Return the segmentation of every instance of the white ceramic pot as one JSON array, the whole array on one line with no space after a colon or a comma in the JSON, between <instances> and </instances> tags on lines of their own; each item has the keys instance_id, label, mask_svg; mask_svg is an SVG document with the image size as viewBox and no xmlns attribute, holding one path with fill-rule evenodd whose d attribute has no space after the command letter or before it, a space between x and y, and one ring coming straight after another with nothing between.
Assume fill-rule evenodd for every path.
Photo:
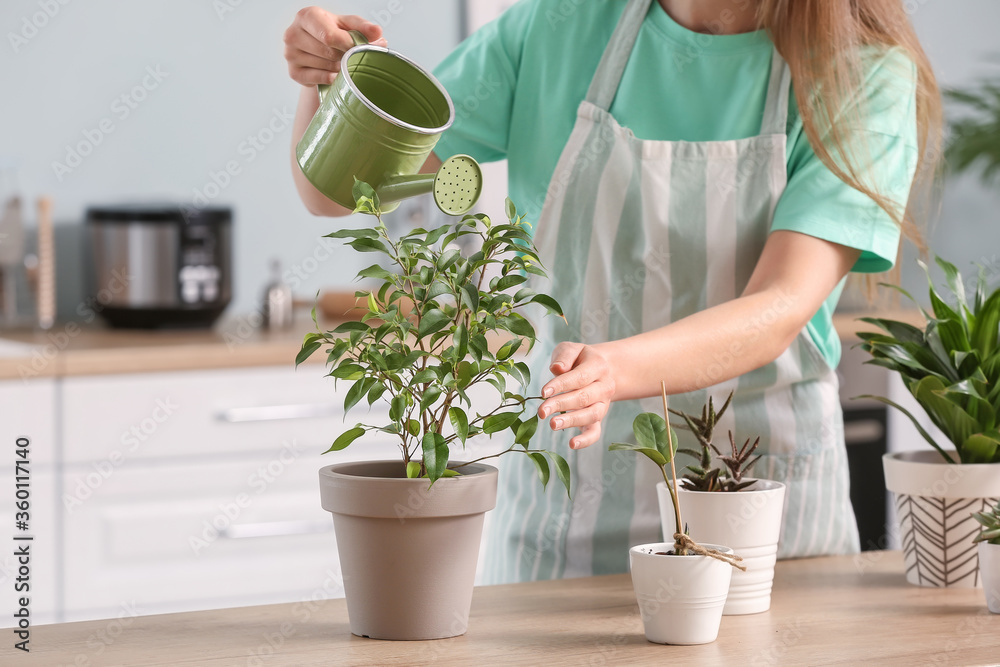
<instances>
[{"instance_id":1,"label":"white ceramic pot","mask_svg":"<svg viewBox=\"0 0 1000 667\"><path fill-rule=\"evenodd\" d=\"M414 640L445 638L466 633L485 513L496 505L498 469L484 464L467 465L460 476L438 480L431 488L427 479L406 479L402 462L364 461L326 466L319 471L322 508L332 512L352 634L375 639Z\"/></svg>"},{"instance_id":2,"label":"white ceramic pot","mask_svg":"<svg viewBox=\"0 0 1000 667\"><path fill-rule=\"evenodd\" d=\"M980 542L978 546L979 565L981 574L981 578L989 610L995 614L1000 614L1000 545Z\"/></svg>"},{"instance_id":3,"label":"white ceramic pot","mask_svg":"<svg viewBox=\"0 0 1000 667\"><path fill-rule=\"evenodd\" d=\"M746 572L734 570L724 615L739 615L763 612L769 610L785 492L784 484L768 480L758 480L754 486L735 493L690 491L681 487L679 500L682 517L688 527L688 534L696 541L728 545L743 558ZM661 521L665 540L670 540L675 529L674 509L665 482L657 485Z\"/></svg>"},{"instance_id":4,"label":"white ceramic pot","mask_svg":"<svg viewBox=\"0 0 1000 667\"><path fill-rule=\"evenodd\" d=\"M657 555L672 550L673 542L638 545L629 550L631 576L646 637L652 643L682 645L709 644L717 638L723 609L734 568L729 564L707 556ZM702 544L702 546L729 553L733 551L725 546Z\"/></svg>"},{"instance_id":5,"label":"white ceramic pot","mask_svg":"<svg viewBox=\"0 0 1000 667\"><path fill-rule=\"evenodd\" d=\"M885 454L883 461L887 489L894 494L900 540L904 553L907 582L921 586L970 588L979 586L977 549L971 540L980 526L970 514L989 510L1000 497L1000 464L951 464L944 461L937 451L914 451Z\"/></svg>"}]
</instances>

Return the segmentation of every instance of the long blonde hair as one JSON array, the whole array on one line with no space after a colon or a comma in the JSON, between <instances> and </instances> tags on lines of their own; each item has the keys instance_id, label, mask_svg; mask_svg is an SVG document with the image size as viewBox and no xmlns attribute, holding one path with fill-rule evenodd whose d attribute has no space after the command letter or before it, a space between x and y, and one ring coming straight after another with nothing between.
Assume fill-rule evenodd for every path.
<instances>
[{"instance_id":1,"label":"long blonde hair","mask_svg":"<svg viewBox=\"0 0 1000 667\"><path fill-rule=\"evenodd\" d=\"M901 0L758 0L758 19L789 66L804 131L818 158L844 182L869 196L901 226L903 232L922 252L926 249L920 225L932 210L934 188L941 165L942 113L940 94L931 66L917 38ZM853 136L856 128L864 128L865 105L859 98L865 82L862 54L871 46L901 49L913 64L916 72L916 114L919 154L916 173L909 202L894 202L872 179L864 153L864 143Z\"/></svg>"}]
</instances>

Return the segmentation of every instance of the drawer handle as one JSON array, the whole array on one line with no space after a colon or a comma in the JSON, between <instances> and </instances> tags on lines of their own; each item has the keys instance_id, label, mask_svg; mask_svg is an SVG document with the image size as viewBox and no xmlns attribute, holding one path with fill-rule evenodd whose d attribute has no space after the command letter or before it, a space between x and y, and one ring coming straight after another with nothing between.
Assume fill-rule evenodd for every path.
<instances>
[{"instance_id":1,"label":"drawer handle","mask_svg":"<svg viewBox=\"0 0 1000 667\"><path fill-rule=\"evenodd\" d=\"M333 417L342 415L343 411L333 404L325 403L313 403L311 404L295 404L228 408L217 413L215 418L219 421L230 423L317 418Z\"/></svg>"},{"instance_id":2,"label":"drawer handle","mask_svg":"<svg viewBox=\"0 0 1000 667\"><path fill-rule=\"evenodd\" d=\"M316 520L292 520L288 521L249 523L232 525L220 532L220 537L230 539L237 539L314 534L329 532L333 526L332 521L326 520L322 521Z\"/></svg>"}]
</instances>

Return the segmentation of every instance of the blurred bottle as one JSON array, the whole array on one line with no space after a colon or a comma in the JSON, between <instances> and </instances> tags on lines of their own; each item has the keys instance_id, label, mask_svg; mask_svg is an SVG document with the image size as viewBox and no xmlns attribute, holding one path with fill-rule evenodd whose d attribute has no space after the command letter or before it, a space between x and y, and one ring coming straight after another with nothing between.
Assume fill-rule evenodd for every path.
<instances>
[{"instance_id":1,"label":"blurred bottle","mask_svg":"<svg viewBox=\"0 0 1000 667\"><path fill-rule=\"evenodd\" d=\"M279 260L275 259L271 263L271 282L266 286L263 297L263 319L264 327L273 330L285 329L291 326L293 317L293 299L291 289L281 278L281 265Z\"/></svg>"}]
</instances>

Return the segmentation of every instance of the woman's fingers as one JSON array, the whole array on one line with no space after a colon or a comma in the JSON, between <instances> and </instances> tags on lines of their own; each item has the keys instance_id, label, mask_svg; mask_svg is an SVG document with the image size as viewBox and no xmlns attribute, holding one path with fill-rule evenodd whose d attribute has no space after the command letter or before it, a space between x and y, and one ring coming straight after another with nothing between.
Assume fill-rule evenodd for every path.
<instances>
[{"instance_id":1,"label":"woman's fingers","mask_svg":"<svg viewBox=\"0 0 1000 667\"><path fill-rule=\"evenodd\" d=\"M290 47L286 47L285 57L291 67L308 68L324 70L328 72L335 72L339 71L339 62L334 62L324 58L296 49Z\"/></svg>"},{"instance_id":2,"label":"woman's fingers","mask_svg":"<svg viewBox=\"0 0 1000 667\"><path fill-rule=\"evenodd\" d=\"M290 64L289 67L289 73L292 79L303 85L309 85L328 84L332 83L336 76L336 73L322 69L300 67Z\"/></svg>"},{"instance_id":3,"label":"woman's fingers","mask_svg":"<svg viewBox=\"0 0 1000 667\"><path fill-rule=\"evenodd\" d=\"M301 51L323 59L339 66L342 52L324 43L294 23L286 32L284 38L286 46L286 59L290 50L294 52Z\"/></svg>"},{"instance_id":4,"label":"woman's fingers","mask_svg":"<svg viewBox=\"0 0 1000 667\"><path fill-rule=\"evenodd\" d=\"M581 351L585 348L584 344L564 342L557 345L553 352L550 364L550 369L555 375L559 375L570 370L576 363ZM555 392L546 393L547 386L543 391L543 397L550 395Z\"/></svg>"},{"instance_id":5,"label":"woman's fingers","mask_svg":"<svg viewBox=\"0 0 1000 667\"><path fill-rule=\"evenodd\" d=\"M351 37L339 23L342 18L318 7L313 6L305 8L299 11L293 24L299 26L318 41L341 52L348 50L353 44Z\"/></svg>"},{"instance_id":6,"label":"woman's fingers","mask_svg":"<svg viewBox=\"0 0 1000 667\"><path fill-rule=\"evenodd\" d=\"M543 402L539 410L539 417L544 418L556 413L582 409L597 403L609 403L613 394L613 388L602 379L576 390L557 395Z\"/></svg>"},{"instance_id":7,"label":"woman's fingers","mask_svg":"<svg viewBox=\"0 0 1000 667\"><path fill-rule=\"evenodd\" d=\"M348 30L356 30L360 32L365 36L369 43L376 43L382 41L382 28L377 24L368 21L356 15L344 15L339 17L341 26Z\"/></svg>"},{"instance_id":8,"label":"woman's fingers","mask_svg":"<svg viewBox=\"0 0 1000 667\"><path fill-rule=\"evenodd\" d=\"M552 430L560 430L568 428L582 428L600 422L607 413L608 404L603 402L596 403L584 408L572 411L554 417L551 421Z\"/></svg>"},{"instance_id":9,"label":"woman's fingers","mask_svg":"<svg viewBox=\"0 0 1000 667\"><path fill-rule=\"evenodd\" d=\"M600 421L581 428L581 433L571 439L569 444L571 449L581 449L595 444L600 438L602 430Z\"/></svg>"}]
</instances>

